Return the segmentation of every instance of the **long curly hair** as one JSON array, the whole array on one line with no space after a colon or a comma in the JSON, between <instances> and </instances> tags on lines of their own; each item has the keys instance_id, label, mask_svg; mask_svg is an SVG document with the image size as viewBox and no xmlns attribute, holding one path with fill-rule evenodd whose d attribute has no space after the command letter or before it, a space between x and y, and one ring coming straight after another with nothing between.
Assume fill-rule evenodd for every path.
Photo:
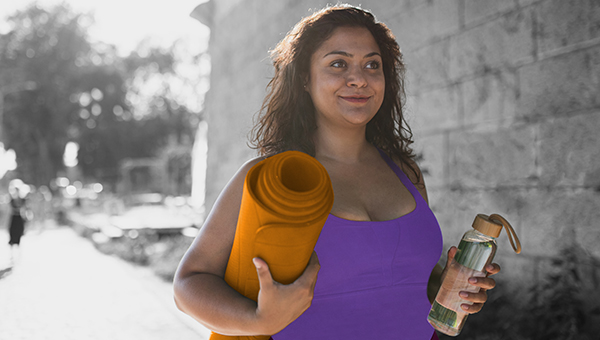
<instances>
[{"instance_id":1,"label":"long curly hair","mask_svg":"<svg viewBox=\"0 0 600 340\"><path fill-rule=\"evenodd\" d=\"M308 92L303 89L309 74L311 57L321 44L332 36L334 30L340 27L363 27L369 30L381 51L383 73L385 77L385 90L383 102L375 116L366 126L366 140L409 167L420 180L420 174L414 165L415 155L410 147L413 142L413 135L403 116L403 108L407 98L404 89L405 67L400 49L392 32L385 24L377 21L373 14L359 7L344 4L327 7L302 19L271 52L275 72L267 87L268 93L255 119L255 123L250 136L250 146L258 150L259 155L268 156L288 150L298 150L314 156L315 148L312 136L317 129L314 105Z\"/></svg>"}]
</instances>

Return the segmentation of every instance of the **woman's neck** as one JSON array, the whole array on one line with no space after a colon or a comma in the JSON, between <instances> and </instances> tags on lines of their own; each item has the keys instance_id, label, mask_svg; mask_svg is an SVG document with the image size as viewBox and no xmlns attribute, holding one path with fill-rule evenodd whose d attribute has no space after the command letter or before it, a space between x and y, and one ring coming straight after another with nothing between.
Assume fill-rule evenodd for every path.
<instances>
[{"instance_id":1,"label":"woman's neck","mask_svg":"<svg viewBox=\"0 0 600 340\"><path fill-rule=\"evenodd\" d=\"M373 147L366 139L365 134L365 129L332 131L326 128L317 129L314 137L315 153L316 159L331 160L338 162L350 164L355 163L359 163L367 159L372 151Z\"/></svg>"}]
</instances>

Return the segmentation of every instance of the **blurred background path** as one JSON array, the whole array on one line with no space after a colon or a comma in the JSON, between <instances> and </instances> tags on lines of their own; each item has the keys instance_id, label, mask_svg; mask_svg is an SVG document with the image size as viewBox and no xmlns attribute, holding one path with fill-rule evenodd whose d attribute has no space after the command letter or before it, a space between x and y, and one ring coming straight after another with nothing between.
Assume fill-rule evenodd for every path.
<instances>
[{"instance_id":1,"label":"blurred background path","mask_svg":"<svg viewBox=\"0 0 600 340\"><path fill-rule=\"evenodd\" d=\"M171 285L155 276L148 268L135 266L118 258L103 254L96 250L90 241L79 236L71 228L50 224L41 230L32 230L23 237L19 256L11 267L7 232L3 228L0 233L0 339L12 340L73 339L108 339L112 340L153 339L208 339L209 331L176 309L172 297Z\"/></svg>"}]
</instances>

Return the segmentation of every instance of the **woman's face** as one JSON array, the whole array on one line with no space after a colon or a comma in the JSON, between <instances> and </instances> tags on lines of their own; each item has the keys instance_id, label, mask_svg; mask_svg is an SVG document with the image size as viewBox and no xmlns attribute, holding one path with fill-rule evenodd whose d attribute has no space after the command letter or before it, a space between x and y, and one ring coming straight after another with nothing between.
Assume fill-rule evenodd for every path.
<instances>
[{"instance_id":1,"label":"woman's face","mask_svg":"<svg viewBox=\"0 0 600 340\"><path fill-rule=\"evenodd\" d=\"M335 30L331 37L322 44L311 57L309 78L307 80L306 89L310 94L316 110L317 126L332 125L342 127L352 127L365 126L375 115L383 102L385 87L385 79L382 66L382 60L379 47L369 30L363 27L340 27Z\"/></svg>"}]
</instances>

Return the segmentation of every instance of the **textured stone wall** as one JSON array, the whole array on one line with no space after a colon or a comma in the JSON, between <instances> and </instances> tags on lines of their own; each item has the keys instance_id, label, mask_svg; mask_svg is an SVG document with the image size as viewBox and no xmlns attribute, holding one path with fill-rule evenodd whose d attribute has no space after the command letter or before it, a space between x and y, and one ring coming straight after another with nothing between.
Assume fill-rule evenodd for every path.
<instances>
[{"instance_id":1,"label":"textured stone wall","mask_svg":"<svg viewBox=\"0 0 600 340\"><path fill-rule=\"evenodd\" d=\"M504 232L500 238L498 258L505 268L502 276L518 284L535 281L547 272L550 258L559 256L565 247L579 246L587 253L600 258L600 95L600 2L595 0L362 0L362 6L371 10L393 30L404 53L407 66L408 118L415 134L415 149L424 156L421 165L426 174L431 206L442 225L446 247L457 243L477 213L500 213L513 223L523 243L523 254L513 254ZM213 67L206 108L209 119L209 159L207 197L209 207L228 180L242 163L255 154L245 144L253 116L260 108L271 72L268 53L293 25L312 8L321 8L327 1L271 0L213 0L214 20L210 45Z\"/></svg>"},{"instance_id":2,"label":"textured stone wall","mask_svg":"<svg viewBox=\"0 0 600 340\"><path fill-rule=\"evenodd\" d=\"M499 241L499 260L504 266L503 277L519 285L542 280L553 259L566 249L575 246L596 257L600 257L600 153L600 42L600 1L551 0L539 1L466 1L436 1L416 7L404 4L387 18L404 50L409 70L408 83L410 120L415 132L416 147L423 155L422 168L428 172L427 180L431 206L442 225L446 246L456 243L477 212L500 213L513 223L523 243L523 254L513 254L504 232Z\"/></svg>"}]
</instances>

